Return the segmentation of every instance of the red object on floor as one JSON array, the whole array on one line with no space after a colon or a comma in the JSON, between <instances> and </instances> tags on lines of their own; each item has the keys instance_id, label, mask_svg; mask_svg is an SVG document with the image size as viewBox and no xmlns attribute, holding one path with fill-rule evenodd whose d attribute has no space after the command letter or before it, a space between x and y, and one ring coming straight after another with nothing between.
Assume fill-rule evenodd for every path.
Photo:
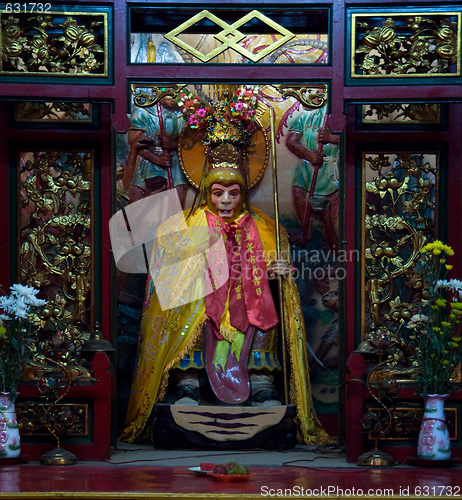
<instances>
[{"instance_id":1,"label":"red object on floor","mask_svg":"<svg viewBox=\"0 0 462 500\"><path fill-rule=\"evenodd\" d=\"M105 465L96 464L65 466L17 465L0 467L1 499L25 498L48 497L64 499L123 498L147 498L202 498L257 497L300 497L307 496L365 498L396 498L404 496L411 498L460 496L461 466L444 469L404 468L365 468L361 467L329 468L301 467L253 467L249 482L223 483L216 481L211 477L200 477L185 467Z\"/></svg>"}]
</instances>

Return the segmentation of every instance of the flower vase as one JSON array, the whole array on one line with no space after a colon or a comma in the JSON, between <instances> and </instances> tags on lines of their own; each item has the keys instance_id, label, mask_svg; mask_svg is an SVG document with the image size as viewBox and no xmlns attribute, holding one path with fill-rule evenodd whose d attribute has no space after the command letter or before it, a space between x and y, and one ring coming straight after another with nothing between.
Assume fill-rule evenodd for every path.
<instances>
[{"instance_id":1,"label":"flower vase","mask_svg":"<svg viewBox=\"0 0 462 500\"><path fill-rule=\"evenodd\" d=\"M444 403L448 395L428 395L425 400L423 420L420 429L418 443L418 458L432 460L448 460L451 456L451 448L448 429L445 419L444 408Z\"/></svg>"},{"instance_id":2,"label":"flower vase","mask_svg":"<svg viewBox=\"0 0 462 500\"><path fill-rule=\"evenodd\" d=\"M0 460L3 458L14 458L19 456L21 452L19 430L16 416L14 403L11 401L9 393L0 392Z\"/></svg>"}]
</instances>

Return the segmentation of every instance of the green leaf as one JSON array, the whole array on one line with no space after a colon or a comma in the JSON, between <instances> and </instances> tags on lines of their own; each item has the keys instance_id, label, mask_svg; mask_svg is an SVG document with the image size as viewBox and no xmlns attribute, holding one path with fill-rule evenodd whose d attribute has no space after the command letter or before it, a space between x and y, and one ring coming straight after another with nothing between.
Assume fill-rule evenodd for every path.
<instances>
[{"instance_id":1,"label":"green leaf","mask_svg":"<svg viewBox=\"0 0 462 500\"><path fill-rule=\"evenodd\" d=\"M10 341L10 345L15 351L19 353L20 349L17 339L13 337Z\"/></svg>"}]
</instances>

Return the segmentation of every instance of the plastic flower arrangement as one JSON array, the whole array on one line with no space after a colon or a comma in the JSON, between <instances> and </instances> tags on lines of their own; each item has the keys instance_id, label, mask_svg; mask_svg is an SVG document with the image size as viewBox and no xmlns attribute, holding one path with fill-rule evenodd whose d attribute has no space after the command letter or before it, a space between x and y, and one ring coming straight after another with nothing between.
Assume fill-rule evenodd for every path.
<instances>
[{"instance_id":1,"label":"plastic flower arrangement","mask_svg":"<svg viewBox=\"0 0 462 500\"><path fill-rule=\"evenodd\" d=\"M185 89L177 100L184 118L193 129L206 126L211 117L211 107L198 97L192 95L192 93L187 89Z\"/></svg>"},{"instance_id":2,"label":"plastic flower arrangement","mask_svg":"<svg viewBox=\"0 0 462 500\"><path fill-rule=\"evenodd\" d=\"M420 374L417 381L421 394L425 397L432 394L448 394L452 391L451 382L456 368L462 360L462 351L460 347L461 337L462 302L459 301L462 296L462 280L446 280L447 272L453 267L447 263L447 257L455 255L453 249L437 240L424 246L421 251L423 264L421 270L426 288L424 298L421 302L419 314L413 316L407 326L413 333L410 338L415 348L415 358L418 363Z\"/></svg>"},{"instance_id":3,"label":"plastic flower arrangement","mask_svg":"<svg viewBox=\"0 0 462 500\"><path fill-rule=\"evenodd\" d=\"M256 117L256 111L258 107L258 86L246 85L238 88L231 97L228 91L223 92L223 98L215 103L213 100L206 102L195 96L187 89L181 93L177 101L184 118L191 128L204 133L209 142L213 142L213 139L232 141L234 133L241 141L242 133L250 132ZM221 133L217 134L217 128Z\"/></svg>"},{"instance_id":4,"label":"plastic flower arrangement","mask_svg":"<svg viewBox=\"0 0 462 500\"><path fill-rule=\"evenodd\" d=\"M0 392L9 393L11 401L15 401L17 394L17 389L23 367L31 360L32 351L30 344L30 336L34 326L33 316L40 306L44 306L47 302L36 297L39 291L31 287L17 284L11 286L11 295L0 297L0 309L4 310L0 317Z\"/></svg>"}]
</instances>

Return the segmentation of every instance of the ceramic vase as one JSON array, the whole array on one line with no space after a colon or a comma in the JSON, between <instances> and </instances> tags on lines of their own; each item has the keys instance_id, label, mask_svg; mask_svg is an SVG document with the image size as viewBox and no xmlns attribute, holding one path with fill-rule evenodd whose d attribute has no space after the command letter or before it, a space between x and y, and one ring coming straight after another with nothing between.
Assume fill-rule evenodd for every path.
<instances>
[{"instance_id":1,"label":"ceramic vase","mask_svg":"<svg viewBox=\"0 0 462 500\"><path fill-rule=\"evenodd\" d=\"M425 400L423 420L420 429L418 443L418 458L432 460L446 460L451 458L451 448L448 429L445 421L444 406L444 402L448 395L428 395Z\"/></svg>"},{"instance_id":2,"label":"ceramic vase","mask_svg":"<svg viewBox=\"0 0 462 500\"><path fill-rule=\"evenodd\" d=\"M21 452L19 430L16 416L14 403L11 401L9 393L0 392L0 458L14 458L19 456Z\"/></svg>"}]
</instances>

